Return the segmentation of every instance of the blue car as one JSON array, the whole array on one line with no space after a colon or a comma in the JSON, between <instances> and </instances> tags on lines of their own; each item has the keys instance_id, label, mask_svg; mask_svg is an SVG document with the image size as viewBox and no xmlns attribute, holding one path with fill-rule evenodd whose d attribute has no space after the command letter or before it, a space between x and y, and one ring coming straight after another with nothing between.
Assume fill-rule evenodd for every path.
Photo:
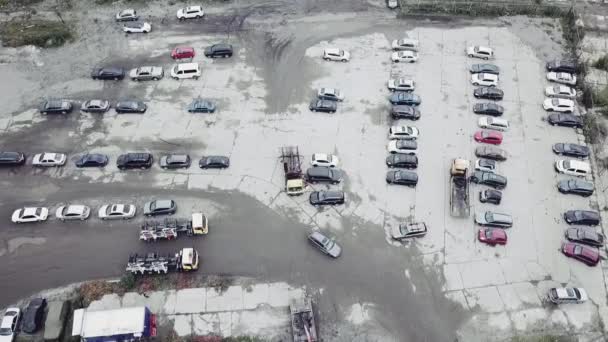
<instances>
[{"instance_id":1,"label":"blue car","mask_svg":"<svg viewBox=\"0 0 608 342\"><path fill-rule=\"evenodd\" d=\"M421 104L421 99L419 96L409 92L394 92L389 98L390 103L394 105L400 105L417 106Z\"/></svg>"},{"instance_id":2,"label":"blue car","mask_svg":"<svg viewBox=\"0 0 608 342\"><path fill-rule=\"evenodd\" d=\"M202 99L195 99L188 107L188 112L193 113L214 113L214 112L216 108L215 104L208 100Z\"/></svg>"}]
</instances>

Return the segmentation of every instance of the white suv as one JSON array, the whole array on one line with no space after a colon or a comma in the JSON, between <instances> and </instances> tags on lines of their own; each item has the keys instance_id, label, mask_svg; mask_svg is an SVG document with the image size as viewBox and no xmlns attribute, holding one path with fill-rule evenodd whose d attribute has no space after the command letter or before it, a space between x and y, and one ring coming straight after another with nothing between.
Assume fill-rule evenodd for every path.
<instances>
[{"instance_id":1,"label":"white suv","mask_svg":"<svg viewBox=\"0 0 608 342\"><path fill-rule=\"evenodd\" d=\"M177 17L179 20L201 18L204 16L204 12L202 8L202 6L191 6L177 10Z\"/></svg>"},{"instance_id":2,"label":"white suv","mask_svg":"<svg viewBox=\"0 0 608 342\"><path fill-rule=\"evenodd\" d=\"M328 48L324 50L323 59L327 61L340 61L345 62L349 61L350 57L350 53L344 50L336 48Z\"/></svg>"},{"instance_id":3,"label":"white suv","mask_svg":"<svg viewBox=\"0 0 608 342\"><path fill-rule=\"evenodd\" d=\"M471 83L476 86L488 86L493 87L497 86L498 82L498 76L494 74L484 73L476 73L471 75Z\"/></svg>"},{"instance_id":4,"label":"white suv","mask_svg":"<svg viewBox=\"0 0 608 342\"><path fill-rule=\"evenodd\" d=\"M482 46L471 46L467 48L466 52L469 57L480 58L486 60L487 60L494 57L493 51L491 48Z\"/></svg>"},{"instance_id":5,"label":"white suv","mask_svg":"<svg viewBox=\"0 0 608 342\"><path fill-rule=\"evenodd\" d=\"M175 79L183 79L192 78L196 80L200 77L202 73L198 63L181 63L175 65L171 70L171 77Z\"/></svg>"},{"instance_id":6,"label":"white suv","mask_svg":"<svg viewBox=\"0 0 608 342\"><path fill-rule=\"evenodd\" d=\"M338 166L339 162L339 160L337 156L331 154L319 153L313 153L311 161L311 165L314 167L319 166L334 167Z\"/></svg>"},{"instance_id":7,"label":"white suv","mask_svg":"<svg viewBox=\"0 0 608 342\"><path fill-rule=\"evenodd\" d=\"M411 79L399 78L397 79L389 79L387 83L387 88L392 91L403 91L410 92L415 90L415 81Z\"/></svg>"},{"instance_id":8,"label":"white suv","mask_svg":"<svg viewBox=\"0 0 608 342\"><path fill-rule=\"evenodd\" d=\"M12 342L14 339L20 317L20 309L13 307L11 308L7 308L0 324L0 341L7 342Z\"/></svg>"},{"instance_id":9,"label":"white suv","mask_svg":"<svg viewBox=\"0 0 608 342\"><path fill-rule=\"evenodd\" d=\"M551 111L567 113L572 113L574 110L574 101L568 99L556 98L546 98L543 103L543 108L547 111Z\"/></svg>"},{"instance_id":10,"label":"white suv","mask_svg":"<svg viewBox=\"0 0 608 342\"><path fill-rule=\"evenodd\" d=\"M417 139L419 135L419 131L416 127L410 126L391 126L389 129L388 139L393 140L399 140L403 139L406 140L410 140Z\"/></svg>"}]
</instances>

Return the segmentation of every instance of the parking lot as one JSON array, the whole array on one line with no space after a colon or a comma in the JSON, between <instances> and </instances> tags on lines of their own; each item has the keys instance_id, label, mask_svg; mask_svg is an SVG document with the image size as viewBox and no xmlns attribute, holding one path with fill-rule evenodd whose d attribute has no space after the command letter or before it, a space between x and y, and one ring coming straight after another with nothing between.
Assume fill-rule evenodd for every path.
<instances>
[{"instance_id":1,"label":"parking lot","mask_svg":"<svg viewBox=\"0 0 608 342\"><path fill-rule=\"evenodd\" d=\"M0 94L0 103L10 110L0 115L0 148L25 152L29 156L43 151L69 153L66 167L39 170L28 166L0 171L4 190L0 196L0 217L5 218L0 253L5 269L2 304L7 304L36 290L91 278L120 276L129 253L156 249L167 252L194 243L186 240L151 247L137 242L137 232L143 216L124 222L103 222L93 216L85 222L62 223L55 221L19 226L8 222L13 209L26 205L49 206L51 211L63 203L82 203L96 209L104 203L123 202L137 204L140 214L143 203L155 198L172 198L178 203L177 217L187 217L192 211L203 210L210 218L210 235L194 242L201 253L203 273L240 275L303 284L319 293L320 330L328 339L399 340L403 335L415 340L447 341L459 336L468 341L482 340L499 330L509 334L526 331L597 333L606 298L602 269L568 259L559 250L567 224L561 218L565 210L595 208L594 198L559 195L555 183L563 178L553 170L552 143L584 141L581 135L571 128L552 127L544 121L545 59L557 57L555 45L535 50L529 40L544 36L532 25L530 35L506 26L477 23L440 24L398 20L381 8L363 13L301 15L286 11L287 22L277 19L263 7L231 7L229 11L211 6L204 23L175 23L171 10L149 7L154 32L126 37L110 18L114 8L99 10L108 17L91 26L79 25L83 39L60 49L25 55L0 67L16 80ZM485 187L471 184L471 217L462 220L449 216L449 168L454 157L475 161L473 133L478 130L469 65L482 62L464 56L469 45L492 46L501 71L499 86L504 92L505 115L511 126L501 146L510 154L497 171L509 179L500 207L479 204L478 192ZM398 121L418 128L418 185L414 188L385 184L388 128L395 123L389 116L387 80L396 75L415 78L422 116L418 121ZM202 79L177 81L166 77L158 82L94 81L88 77L93 66L114 65L130 68L145 65L162 65L166 71L174 64L168 54L175 45L191 45L198 51L221 40L235 45L235 55L229 59L207 59L200 53L193 59L203 67ZM283 192L284 174L279 160L280 146L298 145L306 164L313 152L338 154L346 177L339 186L309 185L304 196L290 197ZM149 108L145 114L84 114L77 111L67 116L40 116L36 108L45 97L67 98L77 103L99 97L114 101L131 96L145 101ZM163 153L189 153L194 163L188 170L165 171L156 164L148 171L119 171L114 163L119 153L149 151L158 160ZM477 241L473 214L487 210L509 213L515 218L505 247L490 247ZM561 285L585 287L591 302L555 308L541 302L548 288ZM305 236L313 228L335 236L345 251L339 260L329 260L307 245ZM346 96L335 114L309 112L308 104L319 87L336 87ZM420 40L420 60L413 64L392 64L390 42L405 36ZM390 227L407 220L425 221L430 229L425 237L402 245L389 238ZM319 210L307 203L310 191L328 188L345 190L347 204ZM111 163L103 170L77 169L72 160L84 151L109 154ZM219 171L200 170L195 163L205 154L230 155L230 168ZM215 114L189 114L185 107L198 96L213 99L219 107ZM326 47L338 47L351 52L349 63L325 62L320 58ZM368 323L349 320L348 310L364 303L369 310ZM351 332L337 335L347 325Z\"/></svg>"}]
</instances>

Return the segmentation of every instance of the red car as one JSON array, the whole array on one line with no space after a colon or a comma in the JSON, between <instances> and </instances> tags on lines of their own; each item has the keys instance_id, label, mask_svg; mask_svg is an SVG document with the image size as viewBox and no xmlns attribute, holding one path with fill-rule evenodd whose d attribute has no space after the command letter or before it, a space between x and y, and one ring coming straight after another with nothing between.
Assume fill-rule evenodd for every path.
<instances>
[{"instance_id":1,"label":"red car","mask_svg":"<svg viewBox=\"0 0 608 342\"><path fill-rule=\"evenodd\" d=\"M578 260L590 266L594 266L598 264L600 258L599 251L597 248L592 247L576 243L569 242L562 245L562 252L567 256Z\"/></svg>"},{"instance_id":2,"label":"red car","mask_svg":"<svg viewBox=\"0 0 608 342\"><path fill-rule=\"evenodd\" d=\"M172 50L171 54L171 58L176 59L194 58L195 54L194 48L190 47L177 47Z\"/></svg>"},{"instance_id":3,"label":"red car","mask_svg":"<svg viewBox=\"0 0 608 342\"><path fill-rule=\"evenodd\" d=\"M496 145L500 145L502 143L503 137L501 133L500 132L484 130L480 130L474 134L474 139L478 142Z\"/></svg>"},{"instance_id":4,"label":"red car","mask_svg":"<svg viewBox=\"0 0 608 342\"><path fill-rule=\"evenodd\" d=\"M496 228L483 228L478 231L478 238L480 242L485 243L489 245L494 246L498 244L501 245L506 245L507 241L507 236L506 232L502 229Z\"/></svg>"}]
</instances>

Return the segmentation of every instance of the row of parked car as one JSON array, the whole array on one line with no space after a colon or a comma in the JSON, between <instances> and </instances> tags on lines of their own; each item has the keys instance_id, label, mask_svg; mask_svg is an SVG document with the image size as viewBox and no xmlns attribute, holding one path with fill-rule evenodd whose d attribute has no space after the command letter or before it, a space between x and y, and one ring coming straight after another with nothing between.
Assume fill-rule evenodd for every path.
<instances>
[{"instance_id":1,"label":"row of parked car","mask_svg":"<svg viewBox=\"0 0 608 342\"><path fill-rule=\"evenodd\" d=\"M133 152L119 155L116 162L118 168L122 170L127 169L148 169L154 164L154 158L151 153L143 152ZM56 167L65 165L67 160L67 155L63 153L44 152L46 153L35 154L32 160L32 165L40 167ZM160 167L164 169L172 169L189 168L191 164L191 157L187 154L166 154L161 156L159 163ZM80 168L91 167L105 167L109 162L110 158L106 154L92 153L89 153L77 156L74 162L75 166ZM221 168L227 168L230 164L230 160L228 156L210 155L201 157L199 164L200 169ZM21 166L25 164L27 159L26 155L21 152L0 152L0 166Z\"/></svg>"},{"instance_id":2,"label":"row of parked car","mask_svg":"<svg viewBox=\"0 0 608 342\"><path fill-rule=\"evenodd\" d=\"M137 210L136 206L132 204L116 203L103 205L97 210L98 216L101 220L130 219L135 217ZM29 223L47 221L49 214L49 207L24 207L15 210L12 215L12 222L17 223ZM91 211L91 207L81 204L69 204L60 206L55 209L55 217L59 220L63 221L78 220L82 221L89 218ZM143 207L143 216L173 215L177 210L177 206L176 202L170 199L159 199L146 202Z\"/></svg>"},{"instance_id":3,"label":"row of parked car","mask_svg":"<svg viewBox=\"0 0 608 342\"><path fill-rule=\"evenodd\" d=\"M545 88L546 99L543 104L543 108L548 111L559 112L548 115L548 122L553 125L580 128L583 124L580 116L574 114L576 105L575 101L577 93L573 87L577 81L576 75L578 71L576 63L569 61L561 61L557 60L546 63L547 80L558 85L550 85ZM601 221L599 212L588 210L568 210L563 215L564 221L570 225L578 225L566 229L564 235L567 241L562 244L561 251L564 255L580 261L590 266L598 265L600 258L599 248L604 246L605 237L593 227L599 225ZM587 146L571 143L558 143L553 145L552 149L555 154L570 157L574 159L560 159L555 162L554 167L557 172L573 177L558 182L557 187L558 191L563 194L572 194L587 197L594 193L594 183L583 179L591 173L591 165L585 161L590 155L590 150Z\"/></svg>"}]
</instances>

